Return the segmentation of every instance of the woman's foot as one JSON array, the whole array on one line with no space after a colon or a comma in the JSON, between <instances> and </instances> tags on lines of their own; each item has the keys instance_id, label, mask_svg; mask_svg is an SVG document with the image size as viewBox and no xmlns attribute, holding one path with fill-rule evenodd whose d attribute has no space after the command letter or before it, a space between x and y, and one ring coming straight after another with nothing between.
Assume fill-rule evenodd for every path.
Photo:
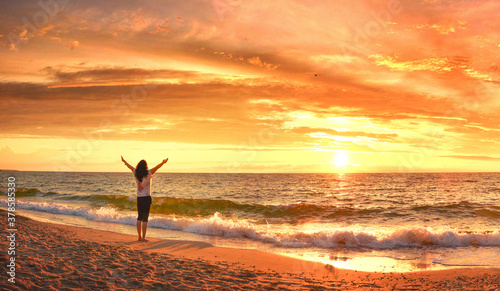
<instances>
[{"instance_id":1,"label":"woman's foot","mask_svg":"<svg viewBox=\"0 0 500 291\"><path fill-rule=\"evenodd\" d=\"M142 241L142 238L140 237L139 236L138 241Z\"/></svg>"},{"instance_id":2,"label":"woman's foot","mask_svg":"<svg viewBox=\"0 0 500 291\"><path fill-rule=\"evenodd\" d=\"M142 240L143 242L147 242L150 241L144 238Z\"/></svg>"}]
</instances>

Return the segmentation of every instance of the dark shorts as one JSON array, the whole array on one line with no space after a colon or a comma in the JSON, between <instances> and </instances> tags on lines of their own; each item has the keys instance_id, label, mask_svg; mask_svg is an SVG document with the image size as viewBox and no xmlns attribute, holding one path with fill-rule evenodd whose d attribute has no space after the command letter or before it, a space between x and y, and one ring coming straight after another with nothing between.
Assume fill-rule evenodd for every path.
<instances>
[{"instance_id":1,"label":"dark shorts","mask_svg":"<svg viewBox=\"0 0 500 291\"><path fill-rule=\"evenodd\" d=\"M151 196L147 196L143 197L137 197L137 203L138 215L137 220L139 221L148 222L148 220L150 209L152 202L152 200Z\"/></svg>"}]
</instances>

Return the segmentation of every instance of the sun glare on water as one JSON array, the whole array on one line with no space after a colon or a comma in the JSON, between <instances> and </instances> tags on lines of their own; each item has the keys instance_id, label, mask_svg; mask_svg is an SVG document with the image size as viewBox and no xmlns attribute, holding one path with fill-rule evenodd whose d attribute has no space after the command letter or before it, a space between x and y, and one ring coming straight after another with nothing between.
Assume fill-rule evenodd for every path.
<instances>
[{"instance_id":1,"label":"sun glare on water","mask_svg":"<svg viewBox=\"0 0 500 291\"><path fill-rule=\"evenodd\" d=\"M348 160L348 155L343 151L341 151L336 153L333 163L335 166L336 167L343 167L347 165L349 161Z\"/></svg>"}]
</instances>

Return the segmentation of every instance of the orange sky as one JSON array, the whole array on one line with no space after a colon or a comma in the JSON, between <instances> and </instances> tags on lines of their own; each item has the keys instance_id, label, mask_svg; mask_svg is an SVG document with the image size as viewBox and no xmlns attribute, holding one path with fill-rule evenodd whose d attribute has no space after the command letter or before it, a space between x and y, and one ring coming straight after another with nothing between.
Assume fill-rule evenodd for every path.
<instances>
[{"instance_id":1,"label":"orange sky","mask_svg":"<svg viewBox=\"0 0 500 291\"><path fill-rule=\"evenodd\" d=\"M498 57L500 52L500 35L497 18L500 13L500 1L251 1L227 0L201 1L90 1L42 0L40 5L35 1L1 1L0 6L0 83L1 89L0 168L27 170L94 171L126 171L120 160L121 154L134 165L143 157L153 166L167 156L171 159L165 171L178 172L382 172L459 171L500 171L499 136L500 110Z\"/></svg>"}]
</instances>

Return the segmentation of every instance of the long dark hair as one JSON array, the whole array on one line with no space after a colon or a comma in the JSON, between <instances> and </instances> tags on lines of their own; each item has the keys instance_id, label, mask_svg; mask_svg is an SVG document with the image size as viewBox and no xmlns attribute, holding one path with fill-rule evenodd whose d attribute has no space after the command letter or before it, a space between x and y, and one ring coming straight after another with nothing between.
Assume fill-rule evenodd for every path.
<instances>
[{"instance_id":1,"label":"long dark hair","mask_svg":"<svg viewBox=\"0 0 500 291\"><path fill-rule=\"evenodd\" d=\"M145 160L141 160L137 165L135 171L135 176L139 182L142 182L142 179L146 176L148 175L148 166L146 161Z\"/></svg>"}]
</instances>

